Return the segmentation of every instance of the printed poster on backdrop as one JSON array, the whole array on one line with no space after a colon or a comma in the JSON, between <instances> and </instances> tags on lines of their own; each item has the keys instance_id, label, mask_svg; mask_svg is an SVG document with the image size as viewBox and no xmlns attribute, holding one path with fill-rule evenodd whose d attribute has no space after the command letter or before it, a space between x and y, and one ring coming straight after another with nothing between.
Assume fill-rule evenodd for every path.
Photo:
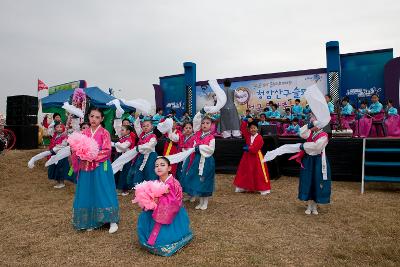
<instances>
[{"instance_id":1,"label":"printed poster on backdrop","mask_svg":"<svg viewBox=\"0 0 400 267\"><path fill-rule=\"evenodd\" d=\"M305 106L306 102L303 96L306 88L314 84L319 88L324 95L327 93L327 76L326 73L297 76L244 81L236 82L232 82L231 89L236 91L235 96L235 102L239 115L245 114L245 110L249 109L256 114L263 111L269 101L273 101L278 104L279 108L283 109L290 106L294 105L296 99L300 99L303 106ZM214 100L215 96L208 84L203 86L196 86L196 110L198 111L206 105L214 105ZM224 85L220 84L221 88Z\"/></svg>"}]
</instances>

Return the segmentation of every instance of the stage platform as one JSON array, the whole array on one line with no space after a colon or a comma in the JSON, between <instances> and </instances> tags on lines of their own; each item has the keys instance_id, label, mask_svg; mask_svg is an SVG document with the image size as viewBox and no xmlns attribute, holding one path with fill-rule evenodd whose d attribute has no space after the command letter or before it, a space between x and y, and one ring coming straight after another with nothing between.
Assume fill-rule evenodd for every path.
<instances>
[{"instance_id":1,"label":"stage platform","mask_svg":"<svg viewBox=\"0 0 400 267\"><path fill-rule=\"evenodd\" d=\"M362 138L331 138L326 149L327 156L330 163L332 174L332 180L361 181L362 163ZM216 138L216 150L214 156L216 163L216 173L235 174L243 152L242 148L245 144L244 139L228 139ZM278 179L281 175L288 176L298 176L300 171L300 166L294 161L287 161L291 155L283 155L268 163L271 179ZM304 139L298 138L287 138L272 136L264 137L263 154L282 145L304 142ZM400 139L382 138L376 138L374 139L367 139L367 147L372 148L378 147L383 148L400 148ZM379 155L379 161L392 161L393 157L398 157L398 155L388 154L386 155ZM392 171L385 168L372 170L383 176L387 172ZM162 154L163 144L162 140L157 146L157 152Z\"/></svg>"}]
</instances>

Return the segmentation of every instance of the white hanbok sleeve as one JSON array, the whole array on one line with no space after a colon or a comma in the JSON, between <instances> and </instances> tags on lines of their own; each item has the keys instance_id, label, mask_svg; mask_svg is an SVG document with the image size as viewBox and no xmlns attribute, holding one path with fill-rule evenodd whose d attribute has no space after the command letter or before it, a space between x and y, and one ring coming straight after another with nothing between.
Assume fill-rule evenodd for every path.
<instances>
[{"instance_id":1,"label":"white hanbok sleeve","mask_svg":"<svg viewBox=\"0 0 400 267\"><path fill-rule=\"evenodd\" d=\"M168 138L174 142L176 143L179 142L179 134L171 132L168 133Z\"/></svg>"},{"instance_id":2,"label":"white hanbok sleeve","mask_svg":"<svg viewBox=\"0 0 400 267\"><path fill-rule=\"evenodd\" d=\"M114 127L115 132L118 137L121 137L122 121L122 119L116 118L118 119L114 119L113 127Z\"/></svg>"},{"instance_id":3,"label":"white hanbok sleeve","mask_svg":"<svg viewBox=\"0 0 400 267\"><path fill-rule=\"evenodd\" d=\"M54 121L52 122L51 122L47 129L47 132L48 136L53 136L54 132L54 125L55 125Z\"/></svg>"},{"instance_id":4,"label":"white hanbok sleeve","mask_svg":"<svg viewBox=\"0 0 400 267\"><path fill-rule=\"evenodd\" d=\"M312 156L321 154L324 149L328 143L328 138L324 136L320 138L314 142L305 142L303 145L304 149L306 153Z\"/></svg>"},{"instance_id":5,"label":"white hanbok sleeve","mask_svg":"<svg viewBox=\"0 0 400 267\"><path fill-rule=\"evenodd\" d=\"M202 114L199 112L194 116L193 121L193 131L195 132L199 131L201 126Z\"/></svg>"},{"instance_id":6,"label":"white hanbok sleeve","mask_svg":"<svg viewBox=\"0 0 400 267\"><path fill-rule=\"evenodd\" d=\"M154 151L157 144L157 139L155 138L151 138L147 143L140 145L138 145L138 149L140 153L144 154L148 154Z\"/></svg>"},{"instance_id":7,"label":"white hanbok sleeve","mask_svg":"<svg viewBox=\"0 0 400 267\"><path fill-rule=\"evenodd\" d=\"M142 132L141 123L140 125L140 120L138 117L134 122L134 128L136 132L137 136L139 136Z\"/></svg>"},{"instance_id":8,"label":"white hanbok sleeve","mask_svg":"<svg viewBox=\"0 0 400 267\"><path fill-rule=\"evenodd\" d=\"M120 153L122 152L122 153L127 151L127 149L128 151L131 144L131 142L127 141L126 142L120 143L121 142L116 142L115 145L116 151Z\"/></svg>"},{"instance_id":9,"label":"white hanbok sleeve","mask_svg":"<svg viewBox=\"0 0 400 267\"><path fill-rule=\"evenodd\" d=\"M215 150L215 139L212 139L209 144L210 145L199 145L200 154L205 157L209 157L212 156Z\"/></svg>"}]
</instances>

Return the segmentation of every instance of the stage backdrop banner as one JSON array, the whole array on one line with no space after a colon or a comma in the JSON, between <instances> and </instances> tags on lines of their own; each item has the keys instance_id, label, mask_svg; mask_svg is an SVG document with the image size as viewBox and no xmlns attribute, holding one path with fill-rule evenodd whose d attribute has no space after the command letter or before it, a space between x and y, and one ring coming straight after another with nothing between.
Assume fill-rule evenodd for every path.
<instances>
[{"instance_id":1,"label":"stage backdrop banner","mask_svg":"<svg viewBox=\"0 0 400 267\"><path fill-rule=\"evenodd\" d=\"M295 99L300 99L303 105L305 105L304 93L306 88L314 84L319 88L324 95L327 93L327 76L325 72L320 74L305 75L297 76L254 80L244 81L232 82L231 89L236 90L235 99L235 104L238 110L239 114L245 114L245 110L248 109L255 113L259 113L265 108L267 103L271 100L278 104L280 108L283 108L294 104ZM196 109L197 111L206 105L213 105L215 97L208 84L201 86L196 86ZM221 88L224 85L220 84Z\"/></svg>"},{"instance_id":2,"label":"stage backdrop banner","mask_svg":"<svg viewBox=\"0 0 400 267\"><path fill-rule=\"evenodd\" d=\"M176 112L178 117L181 117L184 113L186 109L186 91L185 87L184 74L180 75L176 75L172 76L160 77L160 85L162 90L163 96L163 102L164 114L168 114L173 108Z\"/></svg>"},{"instance_id":3,"label":"stage backdrop banner","mask_svg":"<svg viewBox=\"0 0 400 267\"><path fill-rule=\"evenodd\" d=\"M358 98L366 98L369 100L370 96L375 93L379 95L381 103L383 103L385 99L384 80L384 67L393 57L393 49L386 49L384 50L372 51L356 53L346 54L341 55L341 79L340 96L342 97L347 95L349 97L352 104L358 103Z\"/></svg>"}]
</instances>

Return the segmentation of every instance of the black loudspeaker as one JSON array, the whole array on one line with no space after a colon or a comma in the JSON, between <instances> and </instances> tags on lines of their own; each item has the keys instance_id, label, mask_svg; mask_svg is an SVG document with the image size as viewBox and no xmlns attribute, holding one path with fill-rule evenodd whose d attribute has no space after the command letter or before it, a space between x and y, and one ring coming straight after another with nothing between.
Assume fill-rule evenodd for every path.
<instances>
[{"instance_id":1,"label":"black loudspeaker","mask_svg":"<svg viewBox=\"0 0 400 267\"><path fill-rule=\"evenodd\" d=\"M13 106L17 106L21 105L26 106L38 106L38 98L33 96L23 95L18 95L14 96L8 96L7 99L7 105Z\"/></svg>"},{"instance_id":2,"label":"black loudspeaker","mask_svg":"<svg viewBox=\"0 0 400 267\"><path fill-rule=\"evenodd\" d=\"M18 149L37 149L38 147L38 141L39 127L35 125L8 125L4 127L13 131L16 137L16 143L15 148Z\"/></svg>"},{"instance_id":3,"label":"black loudspeaker","mask_svg":"<svg viewBox=\"0 0 400 267\"><path fill-rule=\"evenodd\" d=\"M7 97L6 123L9 125L37 125L38 103L38 98L36 97L24 95L18 95L16 96L11 96Z\"/></svg>"},{"instance_id":4,"label":"black loudspeaker","mask_svg":"<svg viewBox=\"0 0 400 267\"><path fill-rule=\"evenodd\" d=\"M36 125L37 123L37 115L24 115L20 116L7 116L6 119L6 124L9 125Z\"/></svg>"}]
</instances>

